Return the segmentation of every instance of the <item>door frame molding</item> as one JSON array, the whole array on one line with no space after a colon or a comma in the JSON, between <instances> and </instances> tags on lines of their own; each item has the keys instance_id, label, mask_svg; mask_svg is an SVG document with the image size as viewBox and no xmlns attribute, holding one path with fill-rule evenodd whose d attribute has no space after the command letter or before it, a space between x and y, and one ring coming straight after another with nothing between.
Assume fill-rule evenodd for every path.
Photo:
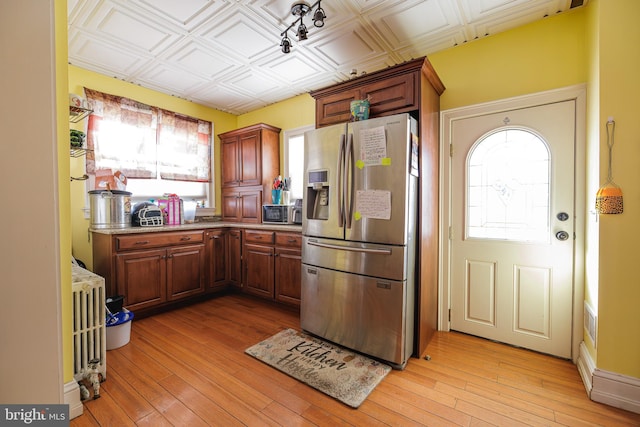
<instances>
[{"instance_id":1,"label":"door frame molding","mask_svg":"<svg viewBox=\"0 0 640 427\"><path fill-rule=\"evenodd\" d=\"M575 176L575 216L574 267L572 330L572 359L575 364L579 355L579 347L583 339L583 310L585 274L585 259L586 181L585 171L586 167L586 84L580 84L562 88L441 111L440 117L440 161L439 212L440 222L439 237L438 320L438 330L450 331L449 310L451 306L451 291L450 287L451 269L451 246L449 238L449 230L452 225L451 199L451 160L450 151L453 122L463 119L560 102L574 100L576 108L574 172Z\"/></svg>"}]
</instances>

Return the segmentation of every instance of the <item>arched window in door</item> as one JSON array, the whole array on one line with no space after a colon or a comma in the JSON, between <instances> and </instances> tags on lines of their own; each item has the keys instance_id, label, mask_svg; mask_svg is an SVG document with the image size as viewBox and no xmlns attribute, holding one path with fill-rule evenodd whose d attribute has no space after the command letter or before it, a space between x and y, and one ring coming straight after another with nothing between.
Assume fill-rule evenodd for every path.
<instances>
[{"instance_id":1,"label":"arched window in door","mask_svg":"<svg viewBox=\"0 0 640 427\"><path fill-rule=\"evenodd\" d=\"M517 128L502 128L484 136L475 143L467 156L466 203L466 238L476 238L531 242L549 241L550 207L550 153L548 145L536 134L528 130Z\"/></svg>"}]
</instances>

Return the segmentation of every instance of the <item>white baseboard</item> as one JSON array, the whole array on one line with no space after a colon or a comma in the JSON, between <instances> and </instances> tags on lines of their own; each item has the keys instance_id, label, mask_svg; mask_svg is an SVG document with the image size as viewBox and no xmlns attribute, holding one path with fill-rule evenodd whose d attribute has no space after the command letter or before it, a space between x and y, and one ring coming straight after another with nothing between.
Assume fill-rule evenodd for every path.
<instances>
[{"instance_id":1,"label":"white baseboard","mask_svg":"<svg viewBox=\"0 0 640 427\"><path fill-rule=\"evenodd\" d=\"M596 402L602 403L636 413L640 413L640 379L598 369L589 354L584 343L581 343L577 366L590 399Z\"/></svg>"},{"instance_id":2,"label":"white baseboard","mask_svg":"<svg viewBox=\"0 0 640 427\"><path fill-rule=\"evenodd\" d=\"M579 348L579 354L577 362L577 366L578 370L583 382L588 395L589 395L590 397L593 385L592 382L593 374L595 370L595 364L592 359L588 351L584 342L581 342Z\"/></svg>"},{"instance_id":3,"label":"white baseboard","mask_svg":"<svg viewBox=\"0 0 640 427\"><path fill-rule=\"evenodd\" d=\"M594 401L623 409L640 414L640 379L602 370L596 368L593 377L593 386L590 397Z\"/></svg>"},{"instance_id":4,"label":"white baseboard","mask_svg":"<svg viewBox=\"0 0 640 427\"><path fill-rule=\"evenodd\" d=\"M64 403L69 405L69 413L70 419L75 418L83 414L83 405L80 398L80 390L77 382L74 380L64 385Z\"/></svg>"}]
</instances>

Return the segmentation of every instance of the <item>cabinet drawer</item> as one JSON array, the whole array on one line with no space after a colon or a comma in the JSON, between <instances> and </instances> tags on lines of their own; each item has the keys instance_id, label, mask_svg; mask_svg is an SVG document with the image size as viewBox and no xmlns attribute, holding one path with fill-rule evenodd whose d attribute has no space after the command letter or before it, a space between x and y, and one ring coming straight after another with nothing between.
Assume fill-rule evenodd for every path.
<instances>
[{"instance_id":1,"label":"cabinet drawer","mask_svg":"<svg viewBox=\"0 0 640 427\"><path fill-rule=\"evenodd\" d=\"M302 238L301 234L293 233L282 233L278 232L280 233L276 233L275 240L276 245L279 246L298 248L301 248Z\"/></svg>"},{"instance_id":2,"label":"cabinet drawer","mask_svg":"<svg viewBox=\"0 0 640 427\"><path fill-rule=\"evenodd\" d=\"M275 240L274 238L275 232L269 231L247 230L245 232L245 242L262 243L269 244L273 244Z\"/></svg>"},{"instance_id":3,"label":"cabinet drawer","mask_svg":"<svg viewBox=\"0 0 640 427\"><path fill-rule=\"evenodd\" d=\"M204 241L204 232L201 230L197 231L189 231L179 232L159 233L137 234L116 237L116 250L120 251L125 250L174 245L192 243L199 243Z\"/></svg>"}]
</instances>

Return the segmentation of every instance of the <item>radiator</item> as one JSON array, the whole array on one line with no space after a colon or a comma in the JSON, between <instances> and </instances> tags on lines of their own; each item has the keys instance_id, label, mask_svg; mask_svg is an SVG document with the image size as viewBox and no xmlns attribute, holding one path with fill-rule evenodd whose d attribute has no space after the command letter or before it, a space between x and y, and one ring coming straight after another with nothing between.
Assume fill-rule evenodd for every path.
<instances>
[{"instance_id":1,"label":"radiator","mask_svg":"<svg viewBox=\"0 0 640 427\"><path fill-rule=\"evenodd\" d=\"M105 283L104 278L76 265L72 265L73 325L73 348L74 378L77 382L82 379L86 369L92 359L100 359L100 364L97 371L102 375L103 380L106 379L106 348Z\"/></svg>"}]
</instances>

